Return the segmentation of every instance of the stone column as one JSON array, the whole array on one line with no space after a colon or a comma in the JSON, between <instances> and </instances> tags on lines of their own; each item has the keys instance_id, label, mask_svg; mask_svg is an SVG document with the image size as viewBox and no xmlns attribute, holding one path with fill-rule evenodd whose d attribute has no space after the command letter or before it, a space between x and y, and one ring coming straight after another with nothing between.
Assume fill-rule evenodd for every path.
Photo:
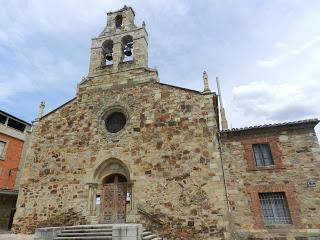
<instances>
[{"instance_id":1,"label":"stone column","mask_svg":"<svg viewBox=\"0 0 320 240\"><path fill-rule=\"evenodd\" d=\"M126 219L127 219L126 221L131 223L135 222L135 215L136 211L135 210L134 193L134 181L130 181L128 184L128 192L132 193L131 194L131 198L130 201L131 199L129 206L130 204L130 209L127 209L127 214Z\"/></svg>"},{"instance_id":2,"label":"stone column","mask_svg":"<svg viewBox=\"0 0 320 240\"><path fill-rule=\"evenodd\" d=\"M88 200L87 209L90 216L95 215L95 207L96 193L97 183L89 183L87 184L89 189L87 190L89 191L88 196Z\"/></svg>"},{"instance_id":3,"label":"stone column","mask_svg":"<svg viewBox=\"0 0 320 240\"><path fill-rule=\"evenodd\" d=\"M114 43L113 48L113 70L111 71L115 72L118 72L118 68L121 61L122 61L123 51L121 42L119 43Z\"/></svg>"}]
</instances>

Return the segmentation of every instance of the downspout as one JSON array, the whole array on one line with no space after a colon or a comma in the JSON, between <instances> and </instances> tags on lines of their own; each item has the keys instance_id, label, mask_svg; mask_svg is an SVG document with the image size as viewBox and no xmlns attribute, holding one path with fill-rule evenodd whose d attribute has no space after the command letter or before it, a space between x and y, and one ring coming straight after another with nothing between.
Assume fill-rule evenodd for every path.
<instances>
[{"instance_id":1,"label":"downspout","mask_svg":"<svg viewBox=\"0 0 320 240\"><path fill-rule=\"evenodd\" d=\"M219 153L221 166L223 178L224 188L225 192L225 196L227 204L227 216L231 238L233 240L237 240L238 238L234 229L233 219L232 212L230 205L226 176L223 157L223 152L221 140L221 130L229 128L226 119L225 114L222 103L222 100L218 78L216 78L218 91L217 115L218 119L217 120L218 130L217 134ZM220 124L219 113L222 115L221 118L221 122Z\"/></svg>"},{"instance_id":2,"label":"downspout","mask_svg":"<svg viewBox=\"0 0 320 240\"><path fill-rule=\"evenodd\" d=\"M213 107L216 109L216 113L215 114L217 118L216 121L218 128L217 136L218 142L219 153L221 166L222 170L224 187L227 204L228 212L231 210L230 205L226 179L224 166L222 154L222 150L221 137L220 131L224 129L223 122L222 124L223 120L224 119L220 118L222 105L222 100L219 82L218 79L218 77L216 77L217 88L218 90L218 95L216 99L216 106Z\"/></svg>"},{"instance_id":3,"label":"downspout","mask_svg":"<svg viewBox=\"0 0 320 240\"><path fill-rule=\"evenodd\" d=\"M227 205L228 213L227 211L227 216L229 224L229 228L231 237L232 240L237 240L238 238L234 228L234 225L232 211L230 205L228 190L226 177L222 152L221 136L220 131L217 134L218 144L220 159L223 177L224 186L225 194Z\"/></svg>"},{"instance_id":4,"label":"downspout","mask_svg":"<svg viewBox=\"0 0 320 240\"><path fill-rule=\"evenodd\" d=\"M222 150L221 141L220 130L217 134L218 143L219 153L221 165L223 177L224 187L225 191L225 195L227 203L228 212L231 212L230 204L229 199L228 191L227 187L227 183L225 174L224 163L223 164Z\"/></svg>"}]
</instances>

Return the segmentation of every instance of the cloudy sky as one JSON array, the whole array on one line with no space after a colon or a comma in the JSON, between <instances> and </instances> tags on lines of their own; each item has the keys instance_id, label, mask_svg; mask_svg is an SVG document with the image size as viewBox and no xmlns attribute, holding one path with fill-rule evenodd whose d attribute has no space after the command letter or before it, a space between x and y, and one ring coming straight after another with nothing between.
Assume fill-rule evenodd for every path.
<instances>
[{"instance_id":1,"label":"cloudy sky","mask_svg":"<svg viewBox=\"0 0 320 240\"><path fill-rule=\"evenodd\" d=\"M136 12L136 24L140 25L145 20L149 34L149 66L158 68L162 82L198 90L203 90L202 77L203 69L208 72L211 90L216 91L214 77L219 76L228 120L232 127L239 127L267 123L291 121L301 119L320 117L320 0L270 0L266 1L250 0L143 0L126 1L116 0L0 0L0 109L8 112L28 121L32 121L36 117L40 100L45 100L47 113L75 96L76 85L88 71L91 38L97 36L104 28L106 21L106 12L118 10L125 4L132 6ZM317 132L320 137L319 126Z\"/></svg>"}]
</instances>

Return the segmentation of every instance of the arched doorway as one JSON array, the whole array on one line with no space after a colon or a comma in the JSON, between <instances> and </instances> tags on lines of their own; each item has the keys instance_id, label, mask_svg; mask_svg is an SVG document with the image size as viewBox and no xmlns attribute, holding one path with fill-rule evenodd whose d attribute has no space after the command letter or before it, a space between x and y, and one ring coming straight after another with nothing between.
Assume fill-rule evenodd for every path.
<instances>
[{"instance_id":1,"label":"arched doorway","mask_svg":"<svg viewBox=\"0 0 320 240\"><path fill-rule=\"evenodd\" d=\"M127 179L124 175L120 174L111 174L103 179L101 212L101 218L102 216L101 223L126 223L126 204L128 189L128 183Z\"/></svg>"},{"instance_id":2,"label":"arched doorway","mask_svg":"<svg viewBox=\"0 0 320 240\"><path fill-rule=\"evenodd\" d=\"M88 187L88 202L87 209L89 214L90 224L105 223L124 223L128 221L132 222L135 215L134 211L133 192L133 181L130 176L130 172L131 172L126 164L118 159L114 158L110 158L98 163L92 172L91 180L87 183Z\"/></svg>"}]
</instances>

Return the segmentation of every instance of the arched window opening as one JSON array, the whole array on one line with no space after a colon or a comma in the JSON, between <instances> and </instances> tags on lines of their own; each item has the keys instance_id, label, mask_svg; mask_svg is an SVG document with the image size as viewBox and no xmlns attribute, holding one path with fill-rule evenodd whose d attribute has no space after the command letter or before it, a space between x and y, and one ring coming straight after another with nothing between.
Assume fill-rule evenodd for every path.
<instances>
[{"instance_id":1,"label":"arched window opening","mask_svg":"<svg viewBox=\"0 0 320 240\"><path fill-rule=\"evenodd\" d=\"M121 28L122 24L122 15L118 15L117 17L116 15L115 21L115 25L117 29Z\"/></svg>"},{"instance_id":2,"label":"arched window opening","mask_svg":"<svg viewBox=\"0 0 320 240\"><path fill-rule=\"evenodd\" d=\"M123 58L123 62L133 61L133 40L132 36L128 36L130 35L124 37L122 38L123 54L124 52Z\"/></svg>"},{"instance_id":3,"label":"arched window opening","mask_svg":"<svg viewBox=\"0 0 320 240\"><path fill-rule=\"evenodd\" d=\"M104 61L104 65L109 66L107 65L112 65L113 63L113 41L111 40L106 40L102 45Z\"/></svg>"}]
</instances>

